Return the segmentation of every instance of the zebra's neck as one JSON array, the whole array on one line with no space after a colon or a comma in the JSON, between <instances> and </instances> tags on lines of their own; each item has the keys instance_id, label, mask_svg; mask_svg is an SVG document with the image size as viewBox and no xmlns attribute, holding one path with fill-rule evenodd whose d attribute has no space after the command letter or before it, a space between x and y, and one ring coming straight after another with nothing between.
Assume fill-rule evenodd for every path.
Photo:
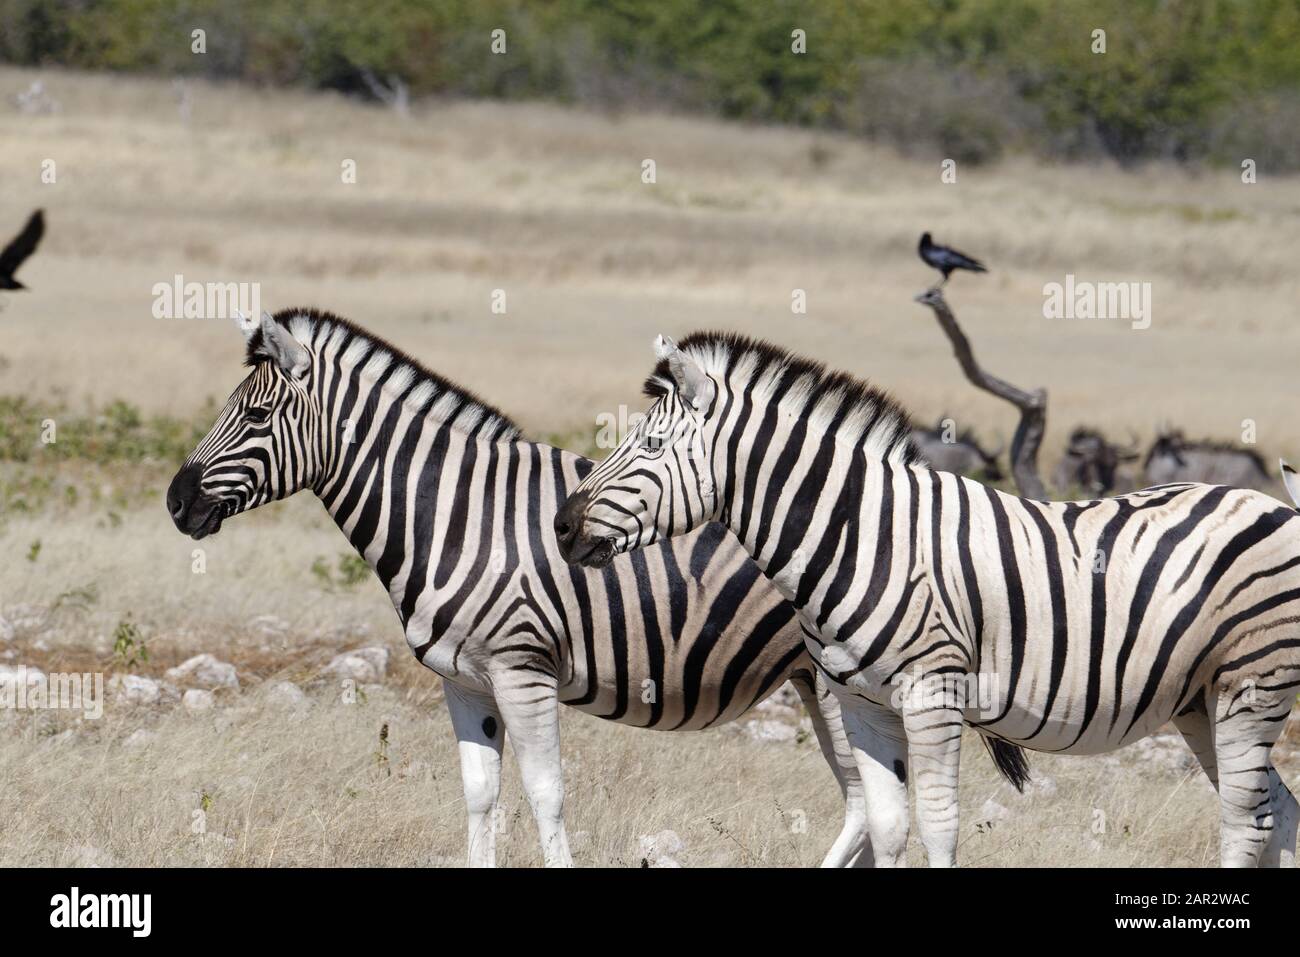
<instances>
[{"instance_id":1,"label":"zebra's neck","mask_svg":"<svg viewBox=\"0 0 1300 957\"><path fill-rule=\"evenodd\" d=\"M720 488L721 518L784 597L801 610L806 620L820 618L819 610L827 592L855 560L862 537L874 536L887 542L892 533L893 483L911 467L878 459L859 443L801 421L783 426L787 433L773 438L764 456L736 456ZM724 450L731 445L724 435L713 446Z\"/></svg>"},{"instance_id":2,"label":"zebra's neck","mask_svg":"<svg viewBox=\"0 0 1300 957\"><path fill-rule=\"evenodd\" d=\"M479 533L479 520L464 521L469 500L491 501L483 486L495 483L498 470L520 443L515 426L462 390L396 357L353 348L345 351L330 377L328 368L317 378L321 417L322 470L313 488L333 519L387 588L404 622L409 618L427 570L416 557L419 548L436 548L434 555L458 555L464 550L467 536ZM435 521L458 510L462 521Z\"/></svg>"}]
</instances>

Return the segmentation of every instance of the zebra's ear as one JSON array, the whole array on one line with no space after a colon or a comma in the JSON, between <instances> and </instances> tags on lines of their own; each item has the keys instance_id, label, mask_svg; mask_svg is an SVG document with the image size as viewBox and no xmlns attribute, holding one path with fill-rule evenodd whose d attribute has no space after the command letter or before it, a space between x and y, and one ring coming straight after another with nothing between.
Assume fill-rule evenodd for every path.
<instances>
[{"instance_id":1,"label":"zebra's ear","mask_svg":"<svg viewBox=\"0 0 1300 957\"><path fill-rule=\"evenodd\" d=\"M656 355L662 360L666 360L679 395L698 411L704 410L713 399L715 387L713 382L696 362L678 349L675 343L670 337L660 335L655 341Z\"/></svg>"},{"instance_id":2,"label":"zebra's ear","mask_svg":"<svg viewBox=\"0 0 1300 957\"><path fill-rule=\"evenodd\" d=\"M290 333L286 328L278 323L269 314L264 313L260 322L261 341L257 351L273 360L284 373L295 379L303 378L310 364L310 358L307 351Z\"/></svg>"},{"instance_id":3,"label":"zebra's ear","mask_svg":"<svg viewBox=\"0 0 1300 957\"><path fill-rule=\"evenodd\" d=\"M237 309L234 314L234 321L237 327L242 333L246 343L250 340L259 327L259 321L245 315Z\"/></svg>"}]
</instances>

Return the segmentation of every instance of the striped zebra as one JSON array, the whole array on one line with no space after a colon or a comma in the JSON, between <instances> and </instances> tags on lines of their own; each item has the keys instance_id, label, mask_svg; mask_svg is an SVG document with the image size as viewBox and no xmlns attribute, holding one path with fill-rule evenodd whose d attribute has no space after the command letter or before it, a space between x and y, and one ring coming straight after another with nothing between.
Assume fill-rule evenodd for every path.
<instances>
[{"instance_id":1,"label":"striped zebra","mask_svg":"<svg viewBox=\"0 0 1300 957\"><path fill-rule=\"evenodd\" d=\"M1178 728L1219 794L1223 865L1293 864L1299 808L1269 759L1300 683L1300 521L1295 511L1257 491L1183 483L1090 502L1052 503L1022 499L925 466L910 443L906 414L887 396L864 383L761 342L730 334L696 333L677 346L662 337L656 344L660 361L645 385L653 403L647 417L580 485L556 518L557 534L568 559L598 568L617 555L716 520L725 523L799 613L809 651L842 703L844 724L868 794L868 828L878 867L904 863L908 828L907 782L910 759L919 834L932 867L953 864L958 834L957 777L962 727L1033 750L1076 755L1111 751L1150 735L1169 721Z\"/></svg>"},{"instance_id":2,"label":"striped zebra","mask_svg":"<svg viewBox=\"0 0 1300 957\"><path fill-rule=\"evenodd\" d=\"M721 526L706 527L688 538L618 562L599 572L571 568L562 560L550 529L555 510L593 463L576 455L524 439L504 415L345 320L317 311L290 310L242 324L251 370L168 487L167 506L177 528L197 540L214 533L232 515L310 488L386 587L418 661L445 678L446 698L459 748L467 812L470 865L492 866L503 737L509 736L539 831L546 865L571 864L564 822L557 702L634 727L679 731L713 727L738 718L790 679L808 707L819 743L846 797L846 820L825 865L870 864L862 788L839 721L838 700L817 682L792 610Z\"/></svg>"}]
</instances>

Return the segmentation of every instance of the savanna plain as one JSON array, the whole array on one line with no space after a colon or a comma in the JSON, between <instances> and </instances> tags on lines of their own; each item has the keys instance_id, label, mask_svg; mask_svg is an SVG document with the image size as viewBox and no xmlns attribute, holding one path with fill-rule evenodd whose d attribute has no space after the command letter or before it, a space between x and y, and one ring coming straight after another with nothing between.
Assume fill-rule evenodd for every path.
<instances>
[{"instance_id":1,"label":"savanna plain","mask_svg":"<svg viewBox=\"0 0 1300 957\"><path fill-rule=\"evenodd\" d=\"M931 314L911 298L935 280L913 251L923 229L987 261L990 275L954 277L946 293L983 363L1003 378L1049 390L1046 471L1076 423L1148 439L1162 421L1199 435L1236 440L1248 419L1267 458L1300 456L1300 422L1295 421L1300 180L1269 175L1247 186L1237 170L1005 162L958 169L956 183L940 182L940 157L914 157L826 133L734 125L642 112L611 115L538 104L418 101L408 116L337 96L60 72L40 73L58 111L21 115L10 99L39 74L0 68L0 233L15 232L32 208L45 207L50 231L21 276L31 289L0 304L0 663L119 678L97 721L60 711L0 713L0 865L458 865L465 843L458 760L438 678L411 658L387 598L309 493L232 520L201 548L174 530L162 502L167 480L242 376L242 339L227 321L154 318L155 283L256 281L266 309L314 305L355 320L506 411L533 437L595 455L600 417L638 411L653 335L723 327L770 339L886 386L926 425L944 413L993 440L1011 438L1013 412L965 383ZM744 723L683 736L625 728L575 713L563 715L567 818L578 864L638 866L646 856L642 837L675 830L684 866L815 865L839 828L840 795L798 710L779 699ZM1217 862L1217 815L1212 791L1179 739L1164 735L1104 758L1031 757L1035 780L1021 796L999 781L974 739L963 757L961 861L968 865L1203 865ZM1082 280L1151 282L1151 325L1043 318L1044 283ZM156 679L198 653L235 665L238 685L220 682L201 708L181 703L190 679L167 679L152 702L131 694L127 674ZM500 862L540 864L535 828L507 753ZM348 691L328 663L354 648L386 648L386 665ZM1300 770L1288 736L1278 745L1278 766L1292 783ZM791 312L794 290L806 293L806 313Z\"/></svg>"}]
</instances>

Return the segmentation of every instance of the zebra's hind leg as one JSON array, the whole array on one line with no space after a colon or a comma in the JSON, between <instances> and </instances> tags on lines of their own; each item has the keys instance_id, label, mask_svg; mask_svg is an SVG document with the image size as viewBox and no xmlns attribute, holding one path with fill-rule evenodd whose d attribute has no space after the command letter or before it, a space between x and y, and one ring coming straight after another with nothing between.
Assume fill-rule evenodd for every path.
<instances>
[{"instance_id":1,"label":"zebra's hind leg","mask_svg":"<svg viewBox=\"0 0 1300 957\"><path fill-rule=\"evenodd\" d=\"M959 815L957 786L963 721L961 711L948 705L904 710L903 720L911 762L918 829L930 867L950 867L955 865L955 855L958 839Z\"/></svg>"},{"instance_id":2,"label":"zebra's hind leg","mask_svg":"<svg viewBox=\"0 0 1300 957\"><path fill-rule=\"evenodd\" d=\"M445 698L457 739L462 773L462 781L468 818L468 866L473 867L495 867L495 843L500 782L502 748L505 733L498 709L490 696L473 693L444 678Z\"/></svg>"},{"instance_id":3,"label":"zebra's hind leg","mask_svg":"<svg viewBox=\"0 0 1300 957\"><path fill-rule=\"evenodd\" d=\"M854 696L842 698L840 702L844 726L865 791L867 826L876 867L905 867L909 823L907 796L907 741L901 716L884 706Z\"/></svg>"},{"instance_id":4,"label":"zebra's hind leg","mask_svg":"<svg viewBox=\"0 0 1300 957\"><path fill-rule=\"evenodd\" d=\"M1261 858L1260 867L1295 867L1297 828L1300 823L1300 806L1270 760L1269 770L1270 796L1273 813L1273 829Z\"/></svg>"},{"instance_id":5,"label":"zebra's hind leg","mask_svg":"<svg viewBox=\"0 0 1300 957\"><path fill-rule=\"evenodd\" d=\"M845 803L845 817L842 829L821 864L823 868L858 867L874 867L874 862L867 827L865 790L844 729L839 701L827 686L820 672L813 678L810 672L800 671L790 677L791 682L799 694L811 719L820 748L840 787Z\"/></svg>"},{"instance_id":6,"label":"zebra's hind leg","mask_svg":"<svg viewBox=\"0 0 1300 957\"><path fill-rule=\"evenodd\" d=\"M1289 814L1288 820L1278 822L1275 817L1273 780L1282 783L1272 767L1270 752L1294 701L1294 692L1290 687L1280 691L1256 680L1241 680L1220 690L1215 727L1215 753L1218 767L1221 822L1221 865L1227 867L1250 867L1259 865L1267 850L1276 840L1278 859L1281 855L1282 830L1288 830L1294 843L1294 802L1287 802L1278 794L1278 806Z\"/></svg>"}]
</instances>

